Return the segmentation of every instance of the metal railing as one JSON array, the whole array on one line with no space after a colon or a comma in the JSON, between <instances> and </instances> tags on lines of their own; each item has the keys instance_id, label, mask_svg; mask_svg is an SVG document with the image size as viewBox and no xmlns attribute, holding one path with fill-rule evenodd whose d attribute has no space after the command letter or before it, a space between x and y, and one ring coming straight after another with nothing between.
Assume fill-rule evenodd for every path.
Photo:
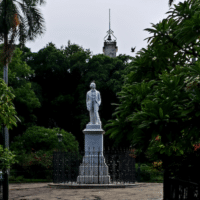
<instances>
[{"instance_id":1,"label":"metal railing","mask_svg":"<svg viewBox=\"0 0 200 200\"><path fill-rule=\"evenodd\" d=\"M200 180L196 182L193 182L189 177L189 179L184 176L185 175L181 176L184 178L176 177L176 176L174 177L170 176L170 175L169 171L165 170L164 175L164 199L169 200L180 200L184 199L185 200L199 200L200 198ZM187 171L184 173L188 173Z\"/></svg>"},{"instance_id":2,"label":"metal railing","mask_svg":"<svg viewBox=\"0 0 200 200\"><path fill-rule=\"evenodd\" d=\"M111 182L115 181L122 182L130 182L134 183L135 181L135 159L127 155L131 151L115 149L117 150L100 151L96 151L97 154L98 152L98 162L96 166L98 166L98 173L97 171L98 177L98 183L99 185L100 172L102 175L102 168L100 168L106 165L108 166L108 174L111 178ZM77 182L76 179L80 173L80 170L78 170L81 164L82 160L83 157L87 155L87 156L91 155L90 160L91 165L94 160L95 156L94 157L95 153L94 151L88 152L87 153L83 151L78 153L76 152L54 152L53 157L53 181L54 183ZM104 161L104 159L105 157L105 164L103 165L102 158ZM84 167L84 172L85 170L85 165L81 166ZM78 155L82 155L79 158ZM91 152L93 152L92 156ZM101 159L100 157L101 154Z\"/></svg>"},{"instance_id":3,"label":"metal railing","mask_svg":"<svg viewBox=\"0 0 200 200\"><path fill-rule=\"evenodd\" d=\"M1 170L0 173L0 200L3 200L3 175Z\"/></svg>"}]
</instances>

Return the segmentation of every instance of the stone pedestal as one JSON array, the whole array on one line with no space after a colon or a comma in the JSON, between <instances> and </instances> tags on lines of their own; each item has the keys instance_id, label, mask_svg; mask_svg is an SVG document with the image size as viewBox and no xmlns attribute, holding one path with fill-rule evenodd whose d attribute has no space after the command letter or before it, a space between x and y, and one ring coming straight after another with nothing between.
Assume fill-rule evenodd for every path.
<instances>
[{"instance_id":1,"label":"stone pedestal","mask_svg":"<svg viewBox=\"0 0 200 200\"><path fill-rule=\"evenodd\" d=\"M86 129L82 130L85 135L85 155L84 155L82 164L79 167L79 175L77 178L77 183L84 184L98 184L98 175L99 177L99 183L102 184L109 184L110 182L110 177L108 174L108 167L105 162L105 159L103 155L103 137L104 131L101 127L101 125L87 124ZM98 151L100 152L99 155L99 160L98 157Z\"/></svg>"}]
</instances>

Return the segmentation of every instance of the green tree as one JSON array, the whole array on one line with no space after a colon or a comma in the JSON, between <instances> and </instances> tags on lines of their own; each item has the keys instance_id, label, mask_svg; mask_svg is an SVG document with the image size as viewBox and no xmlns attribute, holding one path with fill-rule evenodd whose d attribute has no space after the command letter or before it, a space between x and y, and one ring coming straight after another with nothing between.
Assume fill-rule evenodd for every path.
<instances>
[{"instance_id":1,"label":"green tree","mask_svg":"<svg viewBox=\"0 0 200 200\"><path fill-rule=\"evenodd\" d=\"M4 77L3 77L6 84L8 85L8 64L12 56L13 51L14 47L13 43L17 35L19 38L20 44L23 46L27 39L28 40L34 40L34 39L38 34L42 34L43 32L43 19L40 14L36 8L36 4L40 1L40 5L41 4L45 2L42 0L37 0L23 1L23 3L18 2L20 1L8 0L3 0L0 4L0 41L4 41L4 49L2 59L4 67ZM6 187L7 192L5 193L4 194L4 198L8 199L8 175L6 171L4 174L5 175ZM5 136L8 137L8 129L5 125ZM23 17L19 11L19 6L23 12L21 12L25 15ZM7 144L6 143L6 148L10 147L9 146L9 140ZM10 41L8 39L9 33L11 34ZM17 25L19 29L17 32Z\"/></svg>"},{"instance_id":2,"label":"green tree","mask_svg":"<svg viewBox=\"0 0 200 200\"><path fill-rule=\"evenodd\" d=\"M101 92L102 98L102 104L100 108L100 115L103 125L104 126L114 110L110 105L113 102L117 101L116 93L119 92L124 81L123 76L125 73L125 69L128 65L128 60L132 59L132 57L124 55L120 55L115 58L111 58L102 54L91 56L91 52L84 49L76 44L71 44L70 40L65 48L57 49L54 44L50 43L44 48L37 53L30 53L27 48L23 55L23 59L34 71L34 76L30 76L29 79L35 92L41 103L41 107L35 110L34 113L38 118L37 125L46 127L47 128L58 126L74 134L78 140L83 149L84 143L84 136L82 132L89 120L89 114L86 108L86 93L89 89L90 82L94 79L97 84L97 89ZM106 138L105 140L106 144L110 142ZM90 59L87 64L86 59ZM65 114L63 118L63 113Z\"/></svg>"},{"instance_id":3,"label":"green tree","mask_svg":"<svg viewBox=\"0 0 200 200\"><path fill-rule=\"evenodd\" d=\"M12 88L7 86L3 80L4 79L0 79L0 86L1 84L0 91L0 124L4 124L5 125L10 129L14 126L13 125L17 126L17 121L20 121L18 117L16 115L17 113L13 104L12 99L14 99L15 95L13 94L11 90Z\"/></svg>"},{"instance_id":4,"label":"green tree","mask_svg":"<svg viewBox=\"0 0 200 200\"><path fill-rule=\"evenodd\" d=\"M193 149L192 143L198 142L198 123L197 125L199 108L198 105L198 90L188 90L185 82L188 76L193 79L198 76L198 61L195 65L195 73L191 74L192 68L194 64L190 62L191 58L198 57L199 53L198 36L195 32L198 30L195 25L191 31L187 34L191 35L194 32L192 40L188 40L189 36L183 35L183 30L190 25L189 20L196 23L199 6L197 3L189 7L191 16L189 19L185 18L181 21L180 25L172 18L163 20L156 25L152 25L154 29L144 29L155 35L147 38L150 42L147 49L143 49L137 53L140 56L136 56L127 68L127 75L125 78L125 83L121 91L118 95L121 103L117 105L116 112L112 114L116 118L111 120L105 127L113 127L105 134L109 134L111 138L115 138L116 142L121 141L121 137L127 138L135 144L138 151L146 152L150 146L151 142L157 135L161 135L161 142L160 146L156 146L159 151L159 155L163 153L160 157L166 160L171 155L181 155L187 152L191 152ZM182 4L175 7L176 13L181 14ZM172 150L177 149L176 154ZM122 130L124 134L121 134ZM126 124L126 126L121 126Z\"/></svg>"},{"instance_id":5,"label":"green tree","mask_svg":"<svg viewBox=\"0 0 200 200\"><path fill-rule=\"evenodd\" d=\"M10 50L6 48L9 46L11 47L14 41L17 37L19 37L20 45L24 46L25 42L28 40L34 41L38 34L40 35L44 33L45 28L44 27L44 19L39 11L36 6L39 4L41 5L47 3L43 0L32 0L20 2L20 1L7 0L3 0L0 4L0 41L4 40L4 44L5 50ZM8 35L11 34L11 39L12 40L8 41ZM24 12L20 12L19 8L23 11ZM16 31L18 27L19 31Z\"/></svg>"},{"instance_id":6,"label":"green tree","mask_svg":"<svg viewBox=\"0 0 200 200\"><path fill-rule=\"evenodd\" d=\"M83 50L76 45L73 46L74 48L67 49L67 56L63 49L57 49L53 43L49 43L46 47L42 49L37 53L28 53L24 54L24 59L27 63L34 71L34 75L28 78L32 84L33 89L35 92L41 103L41 107L33 112L38 117L37 125L47 127L45 128L55 127L55 124L60 127L73 133L74 132L71 126L75 126L72 124L78 124L74 122L74 107L71 105L74 101L74 94L77 84L75 80L76 76L72 77L70 73L70 61L68 56L73 55L75 51L79 51L83 52Z\"/></svg>"},{"instance_id":7,"label":"green tree","mask_svg":"<svg viewBox=\"0 0 200 200\"><path fill-rule=\"evenodd\" d=\"M13 101L13 100L15 96L12 92L12 88L7 86L3 79L0 79L0 124L2 124L6 125L8 129L12 129L13 126L17 126L17 121L21 122L20 121L20 120L16 115L17 113L14 106ZM0 146L0 169L4 170L7 168L9 169L11 164L13 164L16 162L14 158L15 157L14 152L9 151L7 148L3 150L3 146L1 144Z\"/></svg>"},{"instance_id":8,"label":"green tree","mask_svg":"<svg viewBox=\"0 0 200 200\"><path fill-rule=\"evenodd\" d=\"M9 67L8 78L9 76L9 84L11 87L12 91L15 96L15 98L13 101L16 110L21 121L21 122L16 128L15 126L13 130L10 130L10 140L13 141L14 137L20 134L28 128L29 126L36 125L37 117L33 114L34 109L39 108L41 105L38 98L36 96L35 92L32 87L32 83L30 82L29 77L34 75L34 70L31 69L26 63L27 62L22 61L22 51L18 48L17 47L13 53L13 56L10 62ZM0 69L3 69L3 66L1 62L0 65ZM0 76L3 76L2 70L0 70Z\"/></svg>"},{"instance_id":9,"label":"green tree","mask_svg":"<svg viewBox=\"0 0 200 200\"><path fill-rule=\"evenodd\" d=\"M2 145L0 145L0 168L1 170L10 169L13 164L18 163L19 163L19 162L16 158L15 152L13 152L7 149L7 148L5 149L4 150Z\"/></svg>"}]
</instances>

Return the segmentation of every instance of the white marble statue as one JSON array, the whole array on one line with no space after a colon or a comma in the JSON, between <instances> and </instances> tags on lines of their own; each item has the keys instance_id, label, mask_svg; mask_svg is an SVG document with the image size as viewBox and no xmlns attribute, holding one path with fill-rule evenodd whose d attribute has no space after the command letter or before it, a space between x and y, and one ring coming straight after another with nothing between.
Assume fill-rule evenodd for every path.
<instances>
[{"instance_id":1,"label":"white marble statue","mask_svg":"<svg viewBox=\"0 0 200 200\"><path fill-rule=\"evenodd\" d=\"M101 124L101 123L98 111L99 109L99 107L101 103L101 99L100 92L95 89L96 87L96 83L95 85L94 80L90 85L91 90L87 92L86 101L87 109L90 113L90 120L89 124Z\"/></svg>"}]
</instances>

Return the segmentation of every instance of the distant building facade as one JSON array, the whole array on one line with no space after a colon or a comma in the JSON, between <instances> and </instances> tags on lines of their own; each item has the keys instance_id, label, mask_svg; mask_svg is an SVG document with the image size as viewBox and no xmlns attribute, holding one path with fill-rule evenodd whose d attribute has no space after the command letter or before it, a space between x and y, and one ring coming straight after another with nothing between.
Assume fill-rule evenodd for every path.
<instances>
[{"instance_id":1,"label":"distant building facade","mask_svg":"<svg viewBox=\"0 0 200 200\"><path fill-rule=\"evenodd\" d=\"M110 42L106 42L105 40L103 50L104 54L110 57L114 57L112 58L116 57L116 54L118 50L118 47L116 45L116 41Z\"/></svg>"}]
</instances>

